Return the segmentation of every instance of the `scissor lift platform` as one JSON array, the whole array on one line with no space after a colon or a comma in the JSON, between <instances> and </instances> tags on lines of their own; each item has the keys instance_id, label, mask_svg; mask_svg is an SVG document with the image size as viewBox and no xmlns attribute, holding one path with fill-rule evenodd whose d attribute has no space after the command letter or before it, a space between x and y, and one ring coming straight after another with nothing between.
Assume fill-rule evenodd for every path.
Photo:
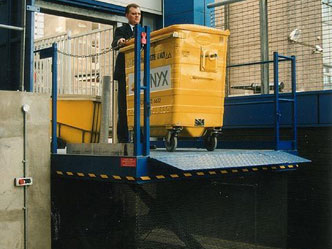
<instances>
[{"instance_id":1,"label":"scissor lift platform","mask_svg":"<svg viewBox=\"0 0 332 249\"><path fill-rule=\"evenodd\" d=\"M288 99L279 98L279 91L274 91L274 112L275 150L217 150L213 152L197 149L189 149L181 150L171 153L161 149L150 152L150 116L151 112L150 93L150 28L137 25L135 29L135 69L141 68L141 50L144 49L144 70L143 85L141 85L141 70L135 70L134 79L134 121L133 144L119 144L115 145L105 144L76 145L76 152L70 151L66 154L57 154L57 139L52 139L52 172L55 176L106 181L119 181L137 183L210 177L220 177L261 172L294 170L302 163L306 163L311 161L280 150L297 151L296 80L296 57L283 56L274 51L273 61L269 61L250 63L248 65L264 64L273 62L274 67L274 89L278 89L279 61L291 61L292 98ZM278 102L292 102L292 127L293 135L291 141L280 141L280 118L281 114ZM57 52L56 43L52 48L42 52L52 57L53 61L52 100L52 137L57 138L56 114L57 100L56 58ZM141 93L144 93L143 99L143 119L141 123ZM139 126L142 122L144 125L143 129Z\"/></svg>"},{"instance_id":2,"label":"scissor lift platform","mask_svg":"<svg viewBox=\"0 0 332 249\"><path fill-rule=\"evenodd\" d=\"M171 153L167 152L163 149L159 149L151 152L150 156L122 156L83 154L58 154L52 155L52 172L54 176L84 179L90 179L102 181L119 181L135 183L142 183L173 180L233 176L243 174L263 172L283 171L294 170L298 168L300 164L311 162L308 160L300 157L283 151L265 150L225 150L219 149L213 152L208 152L201 149L189 149L181 150Z\"/></svg>"}]
</instances>

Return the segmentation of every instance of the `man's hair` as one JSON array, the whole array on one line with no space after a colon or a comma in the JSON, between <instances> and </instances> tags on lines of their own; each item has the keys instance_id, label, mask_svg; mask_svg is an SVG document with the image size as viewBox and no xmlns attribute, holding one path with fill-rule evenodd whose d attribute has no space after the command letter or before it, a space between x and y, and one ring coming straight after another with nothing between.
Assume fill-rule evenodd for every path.
<instances>
[{"instance_id":1,"label":"man's hair","mask_svg":"<svg viewBox=\"0 0 332 249\"><path fill-rule=\"evenodd\" d=\"M140 6L134 3L130 3L132 4L127 5L125 9L125 14L129 14L130 7L131 8L140 8Z\"/></svg>"}]
</instances>

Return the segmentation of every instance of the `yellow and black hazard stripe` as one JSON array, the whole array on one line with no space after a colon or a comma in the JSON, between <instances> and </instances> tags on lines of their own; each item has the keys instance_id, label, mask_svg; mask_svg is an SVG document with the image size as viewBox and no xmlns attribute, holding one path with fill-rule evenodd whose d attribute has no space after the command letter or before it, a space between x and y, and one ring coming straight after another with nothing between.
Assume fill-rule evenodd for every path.
<instances>
[{"instance_id":1,"label":"yellow and black hazard stripe","mask_svg":"<svg viewBox=\"0 0 332 249\"><path fill-rule=\"evenodd\" d=\"M205 171L185 172L181 173L165 174L161 174L150 176L143 176L139 177L129 176L124 176L104 174L89 173L65 171L56 171L56 174L59 176L79 177L86 178L107 180L122 181L134 182L135 181L148 181L176 179L192 178L197 177L211 177L221 175L228 175L233 174L248 173L270 171L282 170L291 169L295 169L300 166L296 164L294 165L285 165L273 166L253 167L239 168L225 169L211 170Z\"/></svg>"}]
</instances>

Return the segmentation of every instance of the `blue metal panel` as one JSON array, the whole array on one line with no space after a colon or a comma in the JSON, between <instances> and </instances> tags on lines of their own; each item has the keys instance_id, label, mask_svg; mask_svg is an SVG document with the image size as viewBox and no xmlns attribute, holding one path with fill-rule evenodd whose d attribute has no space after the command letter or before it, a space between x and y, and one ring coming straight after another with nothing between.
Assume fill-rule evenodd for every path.
<instances>
[{"instance_id":1,"label":"blue metal panel","mask_svg":"<svg viewBox=\"0 0 332 249\"><path fill-rule=\"evenodd\" d=\"M274 107L275 111L274 120L274 130L275 150L286 150L290 149L296 152L297 148L297 113L296 106L297 108L296 95L296 60L295 56L288 57L288 56L279 55L278 52L274 52L273 57L274 65L273 63L274 75ZM291 89L292 93L291 98L279 98L279 90L278 86L279 82L279 59L291 60ZM286 117L291 117L291 123L293 135L293 141L280 141L280 134L281 116L282 114L280 106L280 102L290 103L291 107L290 115L286 115Z\"/></svg>"},{"instance_id":2,"label":"blue metal panel","mask_svg":"<svg viewBox=\"0 0 332 249\"><path fill-rule=\"evenodd\" d=\"M137 157L106 156L86 155L64 155L54 154L51 156L52 174L55 176L105 181L124 181L134 183L139 183L155 181L163 181L181 179L187 178L216 177L231 173L254 173L260 171L280 171L295 170L300 163L306 163L310 161L288 153L278 151L248 150L218 150L214 152L207 152L204 150L184 150L171 153L161 150L152 152L150 157L141 156ZM135 163L130 165L123 164L122 161L127 159Z\"/></svg>"},{"instance_id":3,"label":"blue metal panel","mask_svg":"<svg viewBox=\"0 0 332 249\"><path fill-rule=\"evenodd\" d=\"M224 125L225 128L256 128L273 127L273 99L272 95L254 95L252 96L245 96L229 97L225 98ZM297 93L297 115L298 113L297 121L298 127L319 126L332 126L332 111L330 107L332 103L332 90L326 91L300 92ZM292 110L292 106L291 102L282 102L280 106L281 114L281 127L292 125L291 114ZM287 93L283 93L278 96L281 98L291 98L291 94Z\"/></svg>"},{"instance_id":4,"label":"blue metal panel","mask_svg":"<svg viewBox=\"0 0 332 249\"><path fill-rule=\"evenodd\" d=\"M193 23L195 24L207 26L211 26L210 23L210 14L209 16L210 11L211 10L207 9L207 4L215 2L212 0L206 0L202 1L194 1L194 19Z\"/></svg>"},{"instance_id":5,"label":"blue metal panel","mask_svg":"<svg viewBox=\"0 0 332 249\"><path fill-rule=\"evenodd\" d=\"M192 24L193 22L193 13L190 11L186 11L188 12L177 13L179 14L174 14L167 16L165 14L165 27L175 24Z\"/></svg>"},{"instance_id":6,"label":"blue metal panel","mask_svg":"<svg viewBox=\"0 0 332 249\"><path fill-rule=\"evenodd\" d=\"M34 12L32 11L27 11L26 35L26 48L25 75L25 87L26 91L33 92L33 75L34 55ZM28 0L27 2L30 6L34 6L35 4L35 0Z\"/></svg>"},{"instance_id":7,"label":"blue metal panel","mask_svg":"<svg viewBox=\"0 0 332 249\"><path fill-rule=\"evenodd\" d=\"M140 136L141 138L140 129L140 103L141 83L140 79L141 69L140 67L141 63L141 26L137 24L134 30L135 43L134 54L135 52L134 65L134 152L135 156L142 155L142 146Z\"/></svg>"},{"instance_id":8,"label":"blue metal panel","mask_svg":"<svg viewBox=\"0 0 332 249\"><path fill-rule=\"evenodd\" d=\"M103 174L113 176L111 175L124 176L136 176L136 167L121 167L121 159L126 157L110 156L104 156L82 155L67 155L53 154L51 157L52 162L51 164L52 168L52 172L61 171L65 174L68 172L78 172L83 174L87 176L89 173L92 174L99 175Z\"/></svg>"},{"instance_id":9,"label":"blue metal panel","mask_svg":"<svg viewBox=\"0 0 332 249\"><path fill-rule=\"evenodd\" d=\"M151 112L150 97L150 27L144 27L144 28L146 36L146 43L144 47L144 155L147 156L150 154L150 116Z\"/></svg>"},{"instance_id":10,"label":"blue metal panel","mask_svg":"<svg viewBox=\"0 0 332 249\"><path fill-rule=\"evenodd\" d=\"M201 25L210 26L210 10L207 9L207 4L214 2L211 0L198 1L192 0L186 0L182 1L178 0L164 0L165 7L164 11L165 15L165 27L174 24L196 24Z\"/></svg>"},{"instance_id":11,"label":"blue metal panel","mask_svg":"<svg viewBox=\"0 0 332 249\"><path fill-rule=\"evenodd\" d=\"M328 94L328 92L323 92L318 95L319 101L319 113L318 111L319 119L319 123L323 124L327 124L331 125L332 123L332 94Z\"/></svg>"},{"instance_id":12,"label":"blue metal panel","mask_svg":"<svg viewBox=\"0 0 332 249\"><path fill-rule=\"evenodd\" d=\"M279 145L280 133L279 135L280 129L280 117L281 115L279 107L279 91L276 89L278 89L279 77L279 61L278 54L279 53L275 52L273 54L274 64L273 62L274 74L274 90L275 88L274 95L274 109L275 113L274 118L274 127L275 137L274 135L275 141L275 149L277 150L279 149Z\"/></svg>"},{"instance_id":13,"label":"blue metal panel","mask_svg":"<svg viewBox=\"0 0 332 249\"><path fill-rule=\"evenodd\" d=\"M193 12L194 6L194 1L192 0L164 0L164 10L165 26L169 26L175 24L190 24L194 23L194 16Z\"/></svg>"},{"instance_id":14,"label":"blue metal panel","mask_svg":"<svg viewBox=\"0 0 332 249\"><path fill-rule=\"evenodd\" d=\"M265 127L272 127L273 123L274 112L273 107L274 106L273 102L272 95L261 95L257 96L233 97L225 98L224 121L224 127L228 128L247 127L254 127L258 125Z\"/></svg>"},{"instance_id":15,"label":"blue metal panel","mask_svg":"<svg viewBox=\"0 0 332 249\"><path fill-rule=\"evenodd\" d=\"M20 67L17 62L19 61L21 48L21 32L14 30L9 30L0 28L0 53L2 57L1 65L0 70L0 90L11 90L15 91L21 89L20 71ZM22 17L21 13L22 5L22 1L12 1L8 0L1 3L0 6L0 24L11 25L21 27L22 25Z\"/></svg>"},{"instance_id":16,"label":"blue metal panel","mask_svg":"<svg viewBox=\"0 0 332 249\"><path fill-rule=\"evenodd\" d=\"M148 166L148 157L142 156L143 157L138 157L137 161L137 165L136 168L137 168L135 176L135 177L139 178L138 177L150 175L149 169Z\"/></svg>"},{"instance_id":17,"label":"blue metal panel","mask_svg":"<svg viewBox=\"0 0 332 249\"><path fill-rule=\"evenodd\" d=\"M298 116L298 124L299 126L304 125L309 126L313 125L313 126L321 124L320 123L318 114L319 102L318 104L318 99L319 93L314 92L310 93L309 92L307 93L299 93L297 94L298 100L297 108Z\"/></svg>"},{"instance_id":18,"label":"blue metal panel","mask_svg":"<svg viewBox=\"0 0 332 249\"><path fill-rule=\"evenodd\" d=\"M1 80L0 87L1 90L14 90L9 88L11 63L11 58L15 56L11 55L11 44L10 40L11 36L11 30L4 29L0 29L0 52L2 56L2 63L0 69L0 76ZM11 6L12 3L8 1L4 2L6 3L0 4L0 23L9 25L10 24ZM19 31L15 33L19 35Z\"/></svg>"},{"instance_id":19,"label":"blue metal panel","mask_svg":"<svg viewBox=\"0 0 332 249\"><path fill-rule=\"evenodd\" d=\"M56 154L57 152L57 43L53 43L52 48L52 53L53 51L52 58L52 139L51 152Z\"/></svg>"},{"instance_id":20,"label":"blue metal panel","mask_svg":"<svg viewBox=\"0 0 332 249\"><path fill-rule=\"evenodd\" d=\"M139 23L135 28L135 54L134 63L135 61L134 76L134 155L139 156L143 155L148 156L150 151L150 27L142 27ZM140 118L140 106L141 90L144 90L144 130L144 140L141 136ZM144 49L144 84L145 85L141 86L141 66L141 50Z\"/></svg>"},{"instance_id":21,"label":"blue metal panel","mask_svg":"<svg viewBox=\"0 0 332 249\"><path fill-rule=\"evenodd\" d=\"M156 30L164 28L163 27L163 16L156 16L155 20L156 22Z\"/></svg>"},{"instance_id":22,"label":"blue metal panel","mask_svg":"<svg viewBox=\"0 0 332 249\"><path fill-rule=\"evenodd\" d=\"M202 170L217 169L232 168L253 167L273 165L285 165L303 163L311 162L305 159L285 152L279 151L249 150L217 150L213 152L208 152L205 150L199 150L185 150L174 153L167 153L160 151L155 151L151 153L151 158L164 163L168 165L179 169L185 171Z\"/></svg>"}]
</instances>

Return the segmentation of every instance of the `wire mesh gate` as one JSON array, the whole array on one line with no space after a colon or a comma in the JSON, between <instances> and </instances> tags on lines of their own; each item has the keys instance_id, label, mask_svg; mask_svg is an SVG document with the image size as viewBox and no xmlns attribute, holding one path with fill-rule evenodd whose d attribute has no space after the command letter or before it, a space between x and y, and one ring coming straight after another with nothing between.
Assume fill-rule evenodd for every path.
<instances>
[{"instance_id":1,"label":"wire mesh gate","mask_svg":"<svg viewBox=\"0 0 332 249\"><path fill-rule=\"evenodd\" d=\"M135 185L114 183L110 184L90 181L76 181L61 179L52 179L57 187L53 189L52 197L53 241L52 248L58 249L73 248L92 248L141 249L228 249L233 248L240 249L254 248L259 249L286 248L287 238L287 187L285 175L280 174L266 177L266 175L239 179L183 181L153 184Z\"/></svg>"},{"instance_id":2,"label":"wire mesh gate","mask_svg":"<svg viewBox=\"0 0 332 249\"><path fill-rule=\"evenodd\" d=\"M212 8L210 13L211 25L217 28L230 29L228 65L230 66L255 61L271 60L273 51L277 51L282 54L293 55L297 56L297 76L298 82L297 87L298 91L326 90L332 88L332 19L332 0L295 0L291 1L283 0L248 0ZM229 68L227 72L227 91L229 95L238 95L258 93L262 93L261 85L265 82L269 90L274 90L269 84L273 81L272 66L265 67L258 65L253 67L245 67ZM290 70L285 67L280 69L280 80L285 92L291 91Z\"/></svg>"}]
</instances>

